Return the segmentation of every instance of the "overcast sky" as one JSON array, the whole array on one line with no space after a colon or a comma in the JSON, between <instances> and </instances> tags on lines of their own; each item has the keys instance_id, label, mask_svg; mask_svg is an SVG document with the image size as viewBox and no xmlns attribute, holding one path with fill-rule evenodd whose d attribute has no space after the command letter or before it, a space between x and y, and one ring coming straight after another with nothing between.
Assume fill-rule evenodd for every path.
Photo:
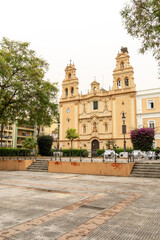
<instances>
[{"instance_id":1,"label":"overcast sky","mask_svg":"<svg viewBox=\"0 0 160 240\"><path fill-rule=\"evenodd\" d=\"M0 6L1 10L0 19L0 39L6 37L12 40L26 41L31 43L31 48L35 50L38 56L42 56L49 63L50 67L46 77L52 82L58 82L60 88L65 75L64 70L67 64L72 60L77 68L77 76L79 79L79 85L80 91L84 92L90 88L90 84L94 79L94 75L101 86L107 90L112 86L113 79L112 74L115 67L117 54L120 50L121 46L128 47L130 58L130 62L134 69L134 74L137 90L155 88L160 87L160 80L158 80L158 70L157 63L152 56L151 52L144 55L138 54L138 50L142 41L130 37L122 25L121 17L119 12L123 7L126 0L116 0L112 1L102 0L0 0Z\"/></svg>"}]
</instances>

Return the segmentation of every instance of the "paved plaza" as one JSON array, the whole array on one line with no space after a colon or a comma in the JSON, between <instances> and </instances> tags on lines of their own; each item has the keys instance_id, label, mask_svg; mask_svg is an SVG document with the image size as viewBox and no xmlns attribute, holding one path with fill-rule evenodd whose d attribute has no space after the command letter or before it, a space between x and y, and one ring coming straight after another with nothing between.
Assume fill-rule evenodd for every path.
<instances>
[{"instance_id":1,"label":"paved plaza","mask_svg":"<svg viewBox=\"0 0 160 240\"><path fill-rule=\"evenodd\" d=\"M113 177L86 175L31 172L13 171L0 171L0 240L49 240L56 239L61 240L68 239L77 240L81 239L86 240L92 239L117 240L160 240L160 179L137 178L129 177Z\"/></svg>"}]
</instances>

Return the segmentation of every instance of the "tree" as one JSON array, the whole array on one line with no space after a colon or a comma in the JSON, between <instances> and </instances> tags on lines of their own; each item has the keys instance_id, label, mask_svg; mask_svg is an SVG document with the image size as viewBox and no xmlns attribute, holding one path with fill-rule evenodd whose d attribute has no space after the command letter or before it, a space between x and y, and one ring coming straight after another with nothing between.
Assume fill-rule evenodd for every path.
<instances>
[{"instance_id":1,"label":"tree","mask_svg":"<svg viewBox=\"0 0 160 240\"><path fill-rule=\"evenodd\" d=\"M136 150L146 151L150 151L153 147L153 142L155 133L154 129L150 128L139 128L141 129L136 129L131 131L130 135L131 137L131 141L133 145L133 148Z\"/></svg>"},{"instance_id":2,"label":"tree","mask_svg":"<svg viewBox=\"0 0 160 240\"><path fill-rule=\"evenodd\" d=\"M38 137L37 141L38 143L39 153L43 156L49 156L51 153L51 149L53 141L53 140L52 136L48 135L46 135Z\"/></svg>"},{"instance_id":3,"label":"tree","mask_svg":"<svg viewBox=\"0 0 160 240\"><path fill-rule=\"evenodd\" d=\"M22 147L27 149L31 149L35 148L37 143L36 141L33 137L30 137L26 138L26 139L22 141Z\"/></svg>"},{"instance_id":4,"label":"tree","mask_svg":"<svg viewBox=\"0 0 160 240\"><path fill-rule=\"evenodd\" d=\"M33 50L29 49L29 43L25 42L11 41L5 38L4 37L0 43L0 124L6 121L11 122L17 122L18 125L28 124L31 125L37 124L38 126L42 125L46 126L50 126L53 120L53 116L56 114L57 110L56 96L58 91L57 87L57 83L54 84L44 80L45 73L48 69L48 63L44 60L42 58L38 58Z\"/></svg>"},{"instance_id":5,"label":"tree","mask_svg":"<svg viewBox=\"0 0 160 240\"><path fill-rule=\"evenodd\" d=\"M131 36L136 37L142 39L142 44L140 49L140 53L144 53L148 50L152 50L155 57L159 62L160 60L160 1L158 0L131 0L131 4L126 4L124 8L121 10L121 14L123 21L123 23L127 31Z\"/></svg>"},{"instance_id":6,"label":"tree","mask_svg":"<svg viewBox=\"0 0 160 240\"><path fill-rule=\"evenodd\" d=\"M66 138L70 140L71 140L71 150L72 148L72 144L73 140L79 138L79 135L76 131L76 129L70 128L71 129L67 129L66 134Z\"/></svg>"},{"instance_id":7,"label":"tree","mask_svg":"<svg viewBox=\"0 0 160 240\"><path fill-rule=\"evenodd\" d=\"M110 149L112 145L112 149L113 149L115 144L115 140L107 140L106 145L107 149Z\"/></svg>"}]
</instances>

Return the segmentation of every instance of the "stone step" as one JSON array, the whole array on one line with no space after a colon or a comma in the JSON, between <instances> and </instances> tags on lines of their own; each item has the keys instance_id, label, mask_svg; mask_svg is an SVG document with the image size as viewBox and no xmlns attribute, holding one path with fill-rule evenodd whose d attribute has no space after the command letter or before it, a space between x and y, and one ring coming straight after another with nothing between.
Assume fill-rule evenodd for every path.
<instances>
[{"instance_id":1,"label":"stone step","mask_svg":"<svg viewBox=\"0 0 160 240\"><path fill-rule=\"evenodd\" d=\"M135 163L134 168L133 166L132 172L130 176L133 177L138 177L155 178L160 178L160 163Z\"/></svg>"},{"instance_id":2,"label":"stone step","mask_svg":"<svg viewBox=\"0 0 160 240\"><path fill-rule=\"evenodd\" d=\"M141 175L141 174L154 175L160 175L160 172L149 172L145 171L147 172L143 171L145 172L133 171L132 174L137 174Z\"/></svg>"},{"instance_id":3,"label":"stone step","mask_svg":"<svg viewBox=\"0 0 160 240\"><path fill-rule=\"evenodd\" d=\"M48 172L48 170L38 169L34 170L36 169L26 169L26 171L37 172Z\"/></svg>"},{"instance_id":4,"label":"stone step","mask_svg":"<svg viewBox=\"0 0 160 240\"><path fill-rule=\"evenodd\" d=\"M38 166L40 167L31 166L26 169L32 169L30 168L35 169L48 169L48 167Z\"/></svg>"},{"instance_id":5,"label":"stone step","mask_svg":"<svg viewBox=\"0 0 160 240\"><path fill-rule=\"evenodd\" d=\"M48 168L48 165L31 165L28 167L33 167L37 168L40 167L44 167Z\"/></svg>"},{"instance_id":6,"label":"stone step","mask_svg":"<svg viewBox=\"0 0 160 240\"><path fill-rule=\"evenodd\" d=\"M160 178L160 174L158 175L152 175L138 174L131 174L130 177L140 177L144 178L142 177L147 178Z\"/></svg>"},{"instance_id":7,"label":"stone step","mask_svg":"<svg viewBox=\"0 0 160 240\"><path fill-rule=\"evenodd\" d=\"M142 170L151 171L153 170L160 171L160 168L148 168L142 167L144 168L140 167L142 168L138 167L135 167L134 170L139 170L144 171Z\"/></svg>"},{"instance_id":8,"label":"stone step","mask_svg":"<svg viewBox=\"0 0 160 240\"><path fill-rule=\"evenodd\" d=\"M44 163L46 164L42 163L43 164L38 163L34 163L34 166L48 166L48 163Z\"/></svg>"},{"instance_id":9,"label":"stone step","mask_svg":"<svg viewBox=\"0 0 160 240\"><path fill-rule=\"evenodd\" d=\"M47 172L48 170L48 160L40 160L38 159L32 163L26 170L27 171L44 172Z\"/></svg>"},{"instance_id":10,"label":"stone step","mask_svg":"<svg viewBox=\"0 0 160 240\"><path fill-rule=\"evenodd\" d=\"M135 163L135 165L140 165L138 166L142 165L151 166L151 165L156 166L154 165L160 166L160 164L158 163Z\"/></svg>"},{"instance_id":11,"label":"stone step","mask_svg":"<svg viewBox=\"0 0 160 240\"><path fill-rule=\"evenodd\" d=\"M135 165L134 167L137 168L146 168L147 169L152 168L156 168L160 169L160 166L154 165L156 166L151 165L151 166L140 165L140 166Z\"/></svg>"}]
</instances>

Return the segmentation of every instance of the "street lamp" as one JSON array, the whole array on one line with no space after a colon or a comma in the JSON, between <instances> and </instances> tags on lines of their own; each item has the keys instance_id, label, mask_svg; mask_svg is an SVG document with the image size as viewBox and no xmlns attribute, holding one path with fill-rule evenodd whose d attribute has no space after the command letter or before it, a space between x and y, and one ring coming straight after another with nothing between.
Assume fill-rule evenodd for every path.
<instances>
[{"instance_id":1,"label":"street lamp","mask_svg":"<svg viewBox=\"0 0 160 240\"><path fill-rule=\"evenodd\" d=\"M59 131L60 123L59 118L57 123L58 125L58 134L57 145L57 149L59 152Z\"/></svg>"},{"instance_id":2,"label":"street lamp","mask_svg":"<svg viewBox=\"0 0 160 240\"><path fill-rule=\"evenodd\" d=\"M125 121L126 117L125 118L125 114L123 111L122 116L123 123L122 128L122 132L124 135L124 152L126 152L126 143L125 139L126 129Z\"/></svg>"}]
</instances>

